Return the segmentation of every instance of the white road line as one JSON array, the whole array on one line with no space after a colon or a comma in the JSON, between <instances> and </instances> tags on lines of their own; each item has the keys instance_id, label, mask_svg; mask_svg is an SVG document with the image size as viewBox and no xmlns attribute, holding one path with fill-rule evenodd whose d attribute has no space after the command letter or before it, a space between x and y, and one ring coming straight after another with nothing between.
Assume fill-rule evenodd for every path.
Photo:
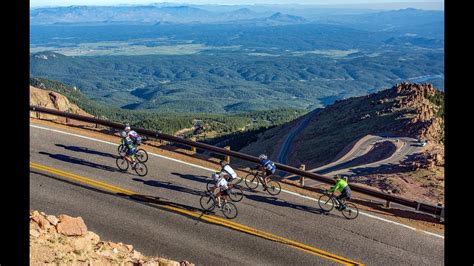
<instances>
[{"instance_id":1,"label":"white road line","mask_svg":"<svg viewBox=\"0 0 474 266\"><path fill-rule=\"evenodd\" d=\"M77 134L67 132L49 128L36 125L30 123L30 127L41 129L63 134L77 137L90 140L112 145L116 146L119 144L97 139ZM359 212L359 214L364 215L371 218L380 220L389 223L397 225L416 231L421 232L437 237L444 239L445 236L425 231L403 224L393 221L382 218L374 215L363 212ZM153 153L149 152L148 154L158 157L176 162L195 167L201 169L213 172L216 172L216 170L183 161L168 157ZM317 199L293 192L282 189L281 191L286 193L310 200L315 201L319 201Z\"/></svg>"}]
</instances>

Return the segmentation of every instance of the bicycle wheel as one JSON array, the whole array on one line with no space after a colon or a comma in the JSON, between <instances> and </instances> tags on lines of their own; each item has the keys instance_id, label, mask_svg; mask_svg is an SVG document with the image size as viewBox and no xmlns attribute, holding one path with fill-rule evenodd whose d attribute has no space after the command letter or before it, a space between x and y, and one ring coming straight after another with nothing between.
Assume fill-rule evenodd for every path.
<instances>
[{"instance_id":1,"label":"bicycle wheel","mask_svg":"<svg viewBox=\"0 0 474 266\"><path fill-rule=\"evenodd\" d=\"M271 195L278 195L281 191L281 187L279 183L275 181L271 180L269 180L267 184L267 192Z\"/></svg>"},{"instance_id":2,"label":"bicycle wheel","mask_svg":"<svg viewBox=\"0 0 474 266\"><path fill-rule=\"evenodd\" d=\"M216 203L215 199L208 195L203 195L200 199L200 204L202 208L206 211L210 211L214 210L215 207L217 203Z\"/></svg>"},{"instance_id":3,"label":"bicycle wheel","mask_svg":"<svg viewBox=\"0 0 474 266\"><path fill-rule=\"evenodd\" d=\"M125 159L122 157L120 157L116 159L116 164L118 168L122 171L124 171L124 172L128 170L129 166L129 162Z\"/></svg>"},{"instance_id":4,"label":"bicycle wheel","mask_svg":"<svg viewBox=\"0 0 474 266\"><path fill-rule=\"evenodd\" d=\"M139 176L143 176L147 175L148 171L147 167L144 163L138 162L137 163L134 170L135 170L135 171Z\"/></svg>"},{"instance_id":5,"label":"bicycle wheel","mask_svg":"<svg viewBox=\"0 0 474 266\"><path fill-rule=\"evenodd\" d=\"M355 204L351 203L345 203L346 207L345 209L341 211L344 217L345 217L348 219L354 219L358 216L359 212L359 211Z\"/></svg>"},{"instance_id":6,"label":"bicycle wheel","mask_svg":"<svg viewBox=\"0 0 474 266\"><path fill-rule=\"evenodd\" d=\"M221 209L225 217L229 218L227 219L232 219L236 217L238 215L238 211L236 207L233 203L229 202L226 202L222 207L222 209Z\"/></svg>"},{"instance_id":7,"label":"bicycle wheel","mask_svg":"<svg viewBox=\"0 0 474 266\"><path fill-rule=\"evenodd\" d=\"M206 190L210 192L211 192L211 188L215 186L214 184L215 182L214 180L210 180L206 185Z\"/></svg>"},{"instance_id":8,"label":"bicycle wheel","mask_svg":"<svg viewBox=\"0 0 474 266\"><path fill-rule=\"evenodd\" d=\"M147 161L148 160L148 156L147 152L143 149L138 149L135 155L138 161L142 162L143 163Z\"/></svg>"},{"instance_id":9,"label":"bicycle wheel","mask_svg":"<svg viewBox=\"0 0 474 266\"><path fill-rule=\"evenodd\" d=\"M235 186L230 189L229 190L229 197L232 201L237 202L241 201L243 198L243 192L241 188Z\"/></svg>"},{"instance_id":10,"label":"bicycle wheel","mask_svg":"<svg viewBox=\"0 0 474 266\"><path fill-rule=\"evenodd\" d=\"M331 211L334 207L334 200L328 195L322 195L319 199L318 203L321 209L327 212Z\"/></svg>"},{"instance_id":11,"label":"bicycle wheel","mask_svg":"<svg viewBox=\"0 0 474 266\"><path fill-rule=\"evenodd\" d=\"M256 189L258 186L258 178L255 174L251 173L246 176L245 182L246 186L250 189Z\"/></svg>"},{"instance_id":12,"label":"bicycle wheel","mask_svg":"<svg viewBox=\"0 0 474 266\"><path fill-rule=\"evenodd\" d=\"M123 144L120 144L118 147L118 154L123 157L125 156L127 151L127 147Z\"/></svg>"}]
</instances>

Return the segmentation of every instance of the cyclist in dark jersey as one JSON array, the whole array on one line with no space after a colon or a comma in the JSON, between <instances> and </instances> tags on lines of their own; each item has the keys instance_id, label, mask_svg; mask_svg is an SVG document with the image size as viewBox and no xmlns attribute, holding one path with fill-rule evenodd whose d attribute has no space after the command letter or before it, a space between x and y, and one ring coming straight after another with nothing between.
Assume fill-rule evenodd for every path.
<instances>
[{"instance_id":1,"label":"cyclist in dark jersey","mask_svg":"<svg viewBox=\"0 0 474 266\"><path fill-rule=\"evenodd\" d=\"M265 183L266 185L268 182L270 174L271 175L275 173L276 169L275 163L268 159L268 158L265 154L261 154L259 157L260 163L259 167L262 172Z\"/></svg>"}]
</instances>

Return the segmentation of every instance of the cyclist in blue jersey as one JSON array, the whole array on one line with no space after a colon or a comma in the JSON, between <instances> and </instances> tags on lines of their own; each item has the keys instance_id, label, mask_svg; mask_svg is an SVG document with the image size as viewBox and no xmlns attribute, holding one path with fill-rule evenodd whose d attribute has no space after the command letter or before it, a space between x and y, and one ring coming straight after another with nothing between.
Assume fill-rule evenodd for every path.
<instances>
[{"instance_id":1,"label":"cyclist in blue jersey","mask_svg":"<svg viewBox=\"0 0 474 266\"><path fill-rule=\"evenodd\" d=\"M268 159L268 158L265 154L261 154L259 157L260 163L259 167L262 172L263 178L265 182L265 184L267 184L269 179L269 176L274 174L276 170L276 168L275 163Z\"/></svg>"}]
</instances>

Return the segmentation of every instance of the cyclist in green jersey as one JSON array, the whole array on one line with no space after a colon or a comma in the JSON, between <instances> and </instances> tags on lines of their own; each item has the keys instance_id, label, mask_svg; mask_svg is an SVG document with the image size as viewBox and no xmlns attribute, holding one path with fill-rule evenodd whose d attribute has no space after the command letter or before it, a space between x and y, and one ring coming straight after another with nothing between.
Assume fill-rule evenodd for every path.
<instances>
[{"instance_id":1,"label":"cyclist in green jersey","mask_svg":"<svg viewBox=\"0 0 474 266\"><path fill-rule=\"evenodd\" d=\"M350 199L351 197L351 190L347 182L347 178L342 178L338 175L337 175L333 178L336 179L336 184L329 189L328 191L332 193L333 192L337 190L341 193L340 195L336 197L336 201L340 204L337 207L337 209L342 210L346 208L342 201L346 199Z\"/></svg>"}]
</instances>

